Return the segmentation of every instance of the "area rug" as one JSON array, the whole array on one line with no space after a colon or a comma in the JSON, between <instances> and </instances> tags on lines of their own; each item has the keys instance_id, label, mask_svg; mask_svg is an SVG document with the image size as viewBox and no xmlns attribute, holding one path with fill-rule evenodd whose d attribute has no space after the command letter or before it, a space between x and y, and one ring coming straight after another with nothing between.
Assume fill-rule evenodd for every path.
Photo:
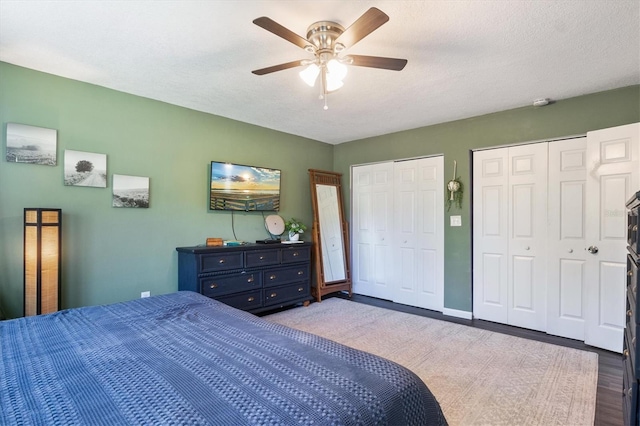
<instances>
[{"instance_id":1,"label":"area rug","mask_svg":"<svg viewBox=\"0 0 640 426\"><path fill-rule=\"evenodd\" d=\"M319 335L346 345L384 357L405 366L420 376L437 398L450 425L594 425L598 367L597 354L525 339L336 298L329 298L320 303L314 303L307 307L300 307L265 316L267 320Z\"/></svg>"}]
</instances>

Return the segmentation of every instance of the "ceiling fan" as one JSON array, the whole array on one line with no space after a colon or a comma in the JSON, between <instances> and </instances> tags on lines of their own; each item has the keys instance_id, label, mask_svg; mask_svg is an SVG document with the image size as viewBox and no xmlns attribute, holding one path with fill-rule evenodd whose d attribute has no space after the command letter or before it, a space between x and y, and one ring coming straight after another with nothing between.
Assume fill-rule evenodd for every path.
<instances>
[{"instance_id":1,"label":"ceiling fan","mask_svg":"<svg viewBox=\"0 0 640 426\"><path fill-rule=\"evenodd\" d=\"M267 17L256 18L253 23L313 54L314 58L293 61L252 71L255 75L263 75L300 66L307 66L300 74L301 78L310 86L314 86L319 75L321 83L321 93L320 98L324 100L324 109L327 109L326 94L342 87L344 78L347 72L347 65L384 69L398 71L402 70L407 63L407 59L402 59L372 56L352 55L339 56L342 52L351 47L381 26L389 20L389 16L373 6L346 29L339 24L331 21L321 21L313 23L308 27L306 38L300 36Z\"/></svg>"}]
</instances>

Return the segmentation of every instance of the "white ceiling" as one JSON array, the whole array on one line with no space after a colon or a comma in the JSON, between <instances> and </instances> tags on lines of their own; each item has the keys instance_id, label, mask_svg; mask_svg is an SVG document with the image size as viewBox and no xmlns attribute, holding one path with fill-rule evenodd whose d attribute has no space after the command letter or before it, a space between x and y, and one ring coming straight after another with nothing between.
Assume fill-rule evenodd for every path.
<instances>
[{"instance_id":1,"label":"white ceiling","mask_svg":"<svg viewBox=\"0 0 640 426\"><path fill-rule=\"evenodd\" d=\"M640 83L640 0L530 0L338 1L264 1L244 0L222 1L22 1L0 0L0 60L21 66L333 144L529 105L534 99L548 97L556 100ZM347 27L373 5L391 16L388 22L344 53L409 59L405 69L399 72L351 66L343 88L328 96L329 110L323 111L318 89L306 86L297 75L300 67L257 77L249 71L311 56L307 52L251 23L257 17L266 16L304 37L311 22L330 19Z\"/></svg>"}]
</instances>

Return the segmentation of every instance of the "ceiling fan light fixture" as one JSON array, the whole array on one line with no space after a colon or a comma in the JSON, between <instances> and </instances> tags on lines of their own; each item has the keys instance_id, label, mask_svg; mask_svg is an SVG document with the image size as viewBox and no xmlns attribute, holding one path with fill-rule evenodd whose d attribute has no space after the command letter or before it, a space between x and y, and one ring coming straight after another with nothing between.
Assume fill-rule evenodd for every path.
<instances>
[{"instance_id":1,"label":"ceiling fan light fixture","mask_svg":"<svg viewBox=\"0 0 640 426\"><path fill-rule=\"evenodd\" d=\"M328 79L343 81L342 80L346 77L348 70L347 66L342 63L336 59L332 59L327 63Z\"/></svg>"},{"instance_id":2,"label":"ceiling fan light fixture","mask_svg":"<svg viewBox=\"0 0 640 426\"><path fill-rule=\"evenodd\" d=\"M330 78L328 73L327 76L327 86L326 88L327 92L332 92L339 89L343 86L344 83L340 80Z\"/></svg>"},{"instance_id":3,"label":"ceiling fan light fixture","mask_svg":"<svg viewBox=\"0 0 640 426\"><path fill-rule=\"evenodd\" d=\"M308 85L311 87L313 87L318 76L319 75L320 69L317 64L311 63L309 66L299 73L300 78Z\"/></svg>"}]
</instances>

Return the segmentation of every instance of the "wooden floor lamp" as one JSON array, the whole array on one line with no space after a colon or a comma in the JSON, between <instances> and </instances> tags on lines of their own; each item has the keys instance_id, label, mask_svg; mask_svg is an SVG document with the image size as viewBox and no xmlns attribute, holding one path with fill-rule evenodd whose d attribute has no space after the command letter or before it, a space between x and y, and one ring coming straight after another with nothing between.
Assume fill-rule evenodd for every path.
<instances>
[{"instance_id":1,"label":"wooden floor lamp","mask_svg":"<svg viewBox=\"0 0 640 426\"><path fill-rule=\"evenodd\" d=\"M60 290L61 276L61 209L37 208L24 208L24 315L27 316L43 314L58 311L61 304L61 294Z\"/></svg>"}]
</instances>

